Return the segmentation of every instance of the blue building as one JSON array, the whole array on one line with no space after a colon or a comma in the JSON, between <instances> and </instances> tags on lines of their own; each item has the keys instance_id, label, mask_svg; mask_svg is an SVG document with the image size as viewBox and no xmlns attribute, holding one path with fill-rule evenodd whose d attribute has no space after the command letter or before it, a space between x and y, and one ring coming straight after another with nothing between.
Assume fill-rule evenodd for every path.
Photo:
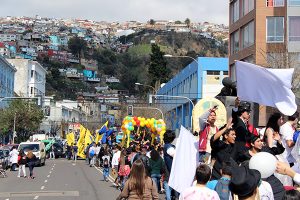
<instances>
[{"instance_id":1,"label":"blue building","mask_svg":"<svg viewBox=\"0 0 300 200\"><path fill-rule=\"evenodd\" d=\"M13 97L14 95L14 80L16 69L12 65L7 62L5 58L3 58L0 54L0 98L6 97ZM1 102L2 100L0 99L0 108L7 104L5 102Z\"/></svg>"},{"instance_id":2,"label":"blue building","mask_svg":"<svg viewBox=\"0 0 300 200\"><path fill-rule=\"evenodd\" d=\"M223 86L222 83L222 79L228 75L228 58L203 57L199 57L187 66L168 82L165 84L158 90L157 95L166 95L168 96L157 97L156 103L162 108L165 113L165 120L167 124L168 128L173 129L173 130L178 129L182 125L187 128L191 128L191 119L193 106L201 99L207 97L215 97L220 91ZM176 97L168 97L170 96L178 96ZM191 100L193 103L192 105Z\"/></svg>"}]
</instances>

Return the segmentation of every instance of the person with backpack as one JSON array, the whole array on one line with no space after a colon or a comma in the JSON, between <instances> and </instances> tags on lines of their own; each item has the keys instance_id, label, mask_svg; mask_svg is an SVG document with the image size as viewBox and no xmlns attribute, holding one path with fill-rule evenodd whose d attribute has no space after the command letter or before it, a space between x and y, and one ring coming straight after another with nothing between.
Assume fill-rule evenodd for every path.
<instances>
[{"instance_id":1,"label":"person with backpack","mask_svg":"<svg viewBox=\"0 0 300 200\"><path fill-rule=\"evenodd\" d=\"M216 119L216 112L217 106L214 107L210 109L201 116L199 120L200 129L199 140L199 153L200 159L199 157L199 162L209 164L211 160L210 158L211 156L211 149L210 140L211 138L218 130L217 126L215 125Z\"/></svg>"},{"instance_id":2,"label":"person with backpack","mask_svg":"<svg viewBox=\"0 0 300 200\"><path fill-rule=\"evenodd\" d=\"M218 180L213 180L208 182L206 185L208 188L213 190L217 192L219 196L220 200L227 200L231 199L231 193L229 189L229 185L232 173L232 166L231 162L224 162L221 171L222 177Z\"/></svg>"},{"instance_id":3,"label":"person with backpack","mask_svg":"<svg viewBox=\"0 0 300 200\"><path fill-rule=\"evenodd\" d=\"M89 152L90 167L93 167L95 164L96 155L95 157L96 154L96 145L94 142L93 145L90 147Z\"/></svg>"},{"instance_id":4,"label":"person with backpack","mask_svg":"<svg viewBox=\"0 0 300 200\"><path fill-rule=\"evenodd\" d=\"M107 151L104 151L104 155L102 156L103 164L103 181L104 181L108 182L109 172L110 171L109 168L110 157Z\"/></svg>"}]
</instances>

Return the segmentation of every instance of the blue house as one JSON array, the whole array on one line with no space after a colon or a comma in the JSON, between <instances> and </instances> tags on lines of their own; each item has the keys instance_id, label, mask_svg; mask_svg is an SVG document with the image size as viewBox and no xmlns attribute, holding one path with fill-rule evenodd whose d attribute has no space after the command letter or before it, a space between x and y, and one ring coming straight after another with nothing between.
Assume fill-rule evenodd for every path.
<instances>
[{"instance_id":1,"label":"blue house","mask_svg":"<svg viewBox=\"0 0 300 200\"><path fill-rule=\"evenodd\" d=\"M0 55L0 98L0 108L1 108L6 105L7 105L7 103L3 97L13 97L14 95L14 78L16 70L15 67L14 67L10 64Z\"/></svg>"},{"instance_id":2,"label":"blue house","mask_svg":"<svg viewBox=\"0 0 300 200\"><path fill-rule=\"evenodd\" d=\"M174 77L170 81L166 83L158 90L157 95L166 95L164 96L160 96L156 98L156 103L162 108L165 113L165 120L167 124L168 128L175 130L175 129L179 129L181 125L187 128L191 129L191 119L193 107L200 99L207 97L215 97L220 91L223 86L222 83L222 79L228 75L228 58L204 57L198 57L193 62L188 65Z\"/></svg>"}]
</instances>

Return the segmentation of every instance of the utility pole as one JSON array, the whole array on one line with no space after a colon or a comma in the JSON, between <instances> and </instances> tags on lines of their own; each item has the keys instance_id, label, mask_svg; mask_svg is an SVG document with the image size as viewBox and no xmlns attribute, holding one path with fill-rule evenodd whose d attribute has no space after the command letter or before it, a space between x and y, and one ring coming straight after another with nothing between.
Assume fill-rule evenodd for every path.
<instances>
[{"instance_id":1,"label":"utility pole","mask_svg":"<svg viewBox=\"0 0 300 200\"><path fill-rule=\"evenodd\" d=\"M16 129L15 131L16 123L16 113L14 113L14 118L13 131L13 135L12 142L14 145L14 139L16 135Z\"/></svg>"}]
</instances>

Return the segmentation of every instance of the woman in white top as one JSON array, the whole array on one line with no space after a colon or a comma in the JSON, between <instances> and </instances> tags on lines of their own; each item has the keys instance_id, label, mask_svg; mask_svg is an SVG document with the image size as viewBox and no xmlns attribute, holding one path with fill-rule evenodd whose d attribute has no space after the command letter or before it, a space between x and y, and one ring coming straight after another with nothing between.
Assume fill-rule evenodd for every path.
<instances>
[{"instance_id":1,"label":"woman in white top","mask_svg":"<svg viewBox=\"0 0 300 200\"><path fill-rule=\"evenodd\" d=\"M16 151L16 147L12 147L12 149L9 154L10 158L10 161L12 165L11 166L11 171L16 171L16 166L18 162L18 154L19 154L17 150Z\"/></svg>"}]
</instances>

